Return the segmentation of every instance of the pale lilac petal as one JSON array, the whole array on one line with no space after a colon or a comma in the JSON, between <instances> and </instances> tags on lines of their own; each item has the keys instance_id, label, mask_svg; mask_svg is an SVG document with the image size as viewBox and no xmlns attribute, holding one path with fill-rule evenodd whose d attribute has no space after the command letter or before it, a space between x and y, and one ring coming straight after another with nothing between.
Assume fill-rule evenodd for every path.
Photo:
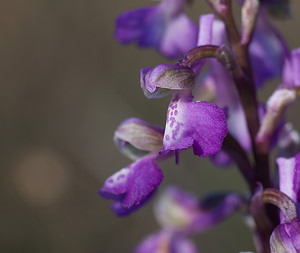
<instances>
[{"instance_id":1,"label":"pale lilac petal","mask_svg":"<svg viewBox=\"0 0 300 253\"><path fill-rule=\"evenodd\" d=\"M170 22L167 27L162 38L159 48L159 50L164 55L168 57L173 58L183 54L196 46L197 27L194 22L191 21L185 14L181 14Z\"/></svg>"},{"instance_id":2,"label":"pale lilac petal","mask_svg":"<svg viewBox=\"0 0 300 253\"><path fill-rule=\"evenodd\" d=\"M214 21L214 15L212 14L208 14L206 15L201 15L199 19L199 30L197 46L209 45L212 41L212 37L213 31L212 29Z\"/></svg>"},{"instance_id":3,"label":"pale lilac petal","mask_svg":"<svg viewBox=\"0 0 300 253\"><path fill-rule=\"evenodd\" d=\"M163 152L171 150L179 150L188 148L192 146L195 154L201 157L212 155L219 151L222 145L223 140L227 133L226 121L224 112L217 106L211 103L202 101L203 102L193 102L191 97L185 97L181 98L179 94L173 95L173 97L169 106L163 143Z\"/></svg>"},{"instance_id":4,"label":"pale lilac petal","mask_svg":"<svg viewBox=\"0 0 300 253\"><path fill-rule=\"evenodd\" d=\"M247 125L245 114L242 106L235 86L232 79L222 65L214 59L210 60L211 71L211 75L215 83L216 87L216 99L215 103L222 108L227 108L227 125L229 133L238 141L245 150L251 150L251 141Z\"/></svg>"},{"instance_id":5,"label":"pale lilac petal","mask_svg":"<svg viewBox=\"0 0 300 253\"><path fill-rule=\"evenodd\" d=\"M288 158L278 158L277 161L279 167L280 189L283 192L287 195L295 202L300 202L300 154L299 154L295 156L295 157L287 159Z\"/></svg>"},{"instance_id":6,"label":"pale lilac petal","mask_svg":"<svg viewBox=\"0 0 300 253\"><path fill-rule=\"evenodd\" d=\"M154 208L156 218L158 222L163 228L168 229L179 231L189 231L197 217L200 210L198 201L197 197L190 193L181 191L180 189L174 186L172 186L165 189L156 200Z\"/></svg>"},{"instance_id":7,"label":"pale lilac petal","mask_svg":"<svg viewBox=\"0 0 300 253\"><path fill-rule=\"evenodd\" d=\"M185 238L179 235L173 233L172 231L163 230L156 233L145 238L136 248L134 252L135 253L154 253L158 252L175 253L196 253L198 252L196 248L192 242Z\"/></svg>"},{"instance_id":8,"label":"pale lilac petal","mask_svg":"<svg viewBox=\"0 0 300 253\"><path fill-rule=\"evenodd\" d=\"M201 15L199 19L199 28L197 46L210 45L212 40L213 27L214 19L214 15L212 14L208 14L206 15ZM207 61L207 59L202 59L195 63L192 67L194 72L197 78L200 74L202 69Z\"/></svg>"},{"instance_id":9,"label":"pale lilac petal","mask_svg":"<svg viewBox=\"0 0 300 253\"><path fill-rule=\"evenodd\" d=\"M225 24L220 20L214 20L213 25L213 34L211 44L215 45L219 45L220 46L224 44L225 44L226 38L226 33Z\"/></svg>"},{"instance_id":10,"label":"pale lilac petal","mask_svg":"<svg viewBox=\"0 0 300 253\"><path fill-rule=\"evenodd\" d=\"M121 170L106 180L105 184L99 192L99 194L106 198L110 199L117 200L112 206L112 209L119 215L128 214L142 205L147 200L160 184L163 178L162 172L155 163L156 155L148 155L131 164L127 167Z\"/></svg>"}]
</instances>

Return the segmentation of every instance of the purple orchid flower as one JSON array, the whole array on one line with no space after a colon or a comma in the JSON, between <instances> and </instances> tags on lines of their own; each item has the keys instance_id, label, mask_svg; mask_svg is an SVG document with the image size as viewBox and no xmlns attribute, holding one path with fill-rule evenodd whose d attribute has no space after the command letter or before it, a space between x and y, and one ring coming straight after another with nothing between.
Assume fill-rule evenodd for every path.
<instances>
[{"instance_id":1,"label":"purple orchid flower","mask_svg":"<svg viewBox=\"0 0 300 253\"><path fill-rule=\"evenodd\" d=\"M111 206L117 215L122 216L127 215L140 207L150 199L157 187L161 184L163 177L162 170L155 164L159 161L167 158L171 154L159 155L159 152L162 147L163 129L159 127L151 125L139 119L133 118L126 120L120 124L115 133L115 141L121 152L131 159L135 161L128 166L115 173L105 181L104 185L98 193L107 199L111 199L115 201Z\"/></svg>"},{"instance_id":2,"label":"purple orchid flower","mask_svg":"<svg viewBox=\"0 0 300 253\"><path fill-rule=\"evenodd\" d=\"M162 154L174 150L181 150L186 149L192 146L195 154L201 157L212 155L219 151L222 145L223 140L227 133L226 121L224 112L217 106L211 103L202 101L197 103L193 101L192 91L195 81L195 75L191 68L178 64L174 65L159 65L154 68L145 68L141 70L141 85L145 93L155 93L161 88L166 89L172 92L173 96L167 112L167 117L164 137ZM211 40L210 29L203 25L208 25L212 23L213 19L213 15L204 15L200 20L200 31L198 39L199 43L205 43Z\"/></svg>"},{"instance_id":3,"label":"purple orchid flower","mask_svg":"<svg viewBox=\"0 0 300 253\"><path fill-rule=\"evenodd\" d=\"M175 58L185 53L196 45L197 31L197 27L183 12L183 8L187 1L185 0L165 0L156 6L124 12L117 20L115 34L120 43L127 44L136 41L139 47L153 47L166 57Z\"/></svg>"},{"instance_id":4,"label":"purple orchid flower","mask_svg":"<svg viewBox=\"0 0 300 253\"><path fill-rule=\"evenodd\" d=\"M163 229L173 230L173 231L187 235L205 231L225 220L234 213L236 212L243 202L242 198L238 194L232 193L214 194L207 197L201 201L193 194L188 192L185 192L174 186L172 186L165 189L156 202L155 209L156 218Z\"/></svg>"}]
</instances>

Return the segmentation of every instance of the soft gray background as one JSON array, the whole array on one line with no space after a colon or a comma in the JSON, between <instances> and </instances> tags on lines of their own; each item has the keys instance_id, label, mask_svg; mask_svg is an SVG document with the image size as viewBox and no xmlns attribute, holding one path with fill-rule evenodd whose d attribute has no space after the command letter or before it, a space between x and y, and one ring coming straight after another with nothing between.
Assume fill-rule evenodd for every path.
<instances>
[{"instance_id":1,"label":"soft gray background","mask_svg":"<svg viewBox=\"0 0 300 253\"><path fill-rule=\"evenodd\" d=\"M129 163L114 147L112 140L114 130L121 121L128 117L140 117L153 124L163 125L169 98L158 100L146 100L139 87L139 68L146 66L153 66L167 61L152 50L140 50L132 46L122 47L113 38L114 22L117 16L125 10L150 5L149 1L60 0L1 0L0 5L0 138L0 252L42 252L46 253L71 252L103 252L108 253L131 252L132 247L146 235L159 228L153 217L151 204L127 218L118 218L109 210L110 202L99 197L97 192L107 177ZM181 156L181 164L175 167L173 159L161 165L165 175L163 186L174 182L185 189L198 192L200 196L212 189L230 189L245 190L245 186L236 170L220 170L213 168L208 160L196 158L188 151ZM249 231L242 223L242 216L236 215L226 222L202 235L194 238L202 252L234 252L253 249ZM297 14L300 7L300 1L293 1L294 21L280 22L280 29L288 40L291 48L299 46L300 42L298 26L300 18ZM187 10L196 23L199 13L207 12L207 5L200 0ZM289 114L299 129L298 104L292 107ZM275 86L270 85L263 89L262 98L266 98Z\"/></svg>"}]
</instances>

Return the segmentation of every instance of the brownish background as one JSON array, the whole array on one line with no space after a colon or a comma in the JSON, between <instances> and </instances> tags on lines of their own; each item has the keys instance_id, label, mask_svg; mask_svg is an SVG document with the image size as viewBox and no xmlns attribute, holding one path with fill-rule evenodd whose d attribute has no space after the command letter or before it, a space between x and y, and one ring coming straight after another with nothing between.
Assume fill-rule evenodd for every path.
<instances>
[{"instance_id":1,"label":"brownish background","mask_svg":"<svg viewBox=\"0 0 300 253\"><path fill-rule=\"evenodd\" d=\"M133 116L142 118L150 123L163 125L169 98L158 100L146 100L139 87L139 68L146 66L153 66L167 61L152 50L138 50L134 46L122 47L113 38L114 19L124 10L148 5L149 1L59 0L1 0L0 5L0 166L0 252L39 252L48 253L71 252L102 252L106 253L131 252L132 247L146 235L159 228L153 217L151 204L127 218L118 218L109 210L110 202L99 197L97 192L107 177L130 162L115 149L112 140L114 129L125 118ZM245 186L236 170L220 170L213 168L208 160L193 157L190 151L182 154L180 166L175 166L173 160L165 162L161 165L165 175L164 185L175 183L188 190L196 191L201 195L213 189L230 189L245 190ZM234 252L253 249L249 231L242 223L242 216L236 215L223 224L194 239L202 252ZM298 26L300 18L297 14L300 7L300 1L293 1L294 21L280 22L280 27L292 49L300 45L299 30ZM187 9L196 22L199 13L207 12L207 6L201 1L195 1L193 10ZM292 107L288 115L300 129L298 104ZM262 98L266 98L275 86L270 85L263 89Z\"/></svg>"}]
</instances>

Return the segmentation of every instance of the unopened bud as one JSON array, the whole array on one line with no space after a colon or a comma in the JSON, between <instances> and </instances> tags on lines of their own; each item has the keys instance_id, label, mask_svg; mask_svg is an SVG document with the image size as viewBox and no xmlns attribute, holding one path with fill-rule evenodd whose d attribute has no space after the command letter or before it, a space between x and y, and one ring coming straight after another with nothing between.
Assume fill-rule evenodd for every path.
<instances>
[{"instance_id":1,"label":"unopened bud","mask_svg":"<svg viewBox=\"0 0 300 253\"><path fill-rule=\"evenodd\" d=\"M286 108L296 100L296 93L294 90L286 89L277 89L267 101L267 111L260 128L256 138L256 141L260 146L263 150L268 150L270 145L271 139Z\"/></svg>"},{"instance_id":2,"label":"unopened bud","mask_svg":"<svg viewBox=\"0 0 300 253\"><path fill-rule=\"evenodd\" d=\"M116 145L123 154L132 160L136 160L143 156L147 153L158 153L162 149L163 145L163 136L164 130L159 127L153 126L139 119L135 118L130 118L121 123L115 132L114 139Z\"/></svg>"},{"instance_id":3,"label":"unopened bud","mask_svg":"<svg viewBox=\"0 0 300 253\"><path fill-rule=\"evenodd\" d=\"M257 16L259 9L259 0L245 0L245 1L242 8L242 43L245 44L250 43L253 32L255 25Z\"/></svg>"}]
</instances>

